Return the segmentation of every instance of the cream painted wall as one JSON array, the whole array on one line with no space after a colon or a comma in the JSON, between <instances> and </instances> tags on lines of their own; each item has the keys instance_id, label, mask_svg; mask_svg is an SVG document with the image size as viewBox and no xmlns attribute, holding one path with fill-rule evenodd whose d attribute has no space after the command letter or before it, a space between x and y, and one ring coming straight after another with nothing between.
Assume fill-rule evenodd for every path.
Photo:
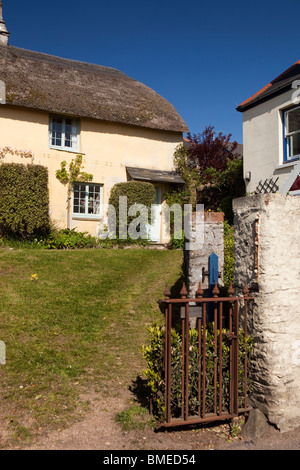
<instances>
[{"instance_id":1,"label":"cream painted wall","mask_svg":"<svg viewBox=\"0 0 300 470\"><path fill-rule=\"evenodd\" d=\"M248 110L244 111L243 116L243 141L244 163L244 177L251 171L251 180L246 182L246 192L250 193L254 192L259 182L271 178L275 179L279 177L277 184L282 188L294 164L283 164L284 157L283 136L282 111L292 105L292 95L295 90L291 90L283 94L273 98Z\"/></svg>"},{"instance_id":2,"label":"cream painted wall","mask_svg":"<svg viewBox=\"0 0 300 470\"><path fill-rule=\"evenodd\" d=\"M111 188L115 183L127 181L126 166L131 166L150 169L173 170L173 155L175 147L182 142L182 134L134 127L88 119L80 119L80 147L79 152L62 151L49 148L48 143L49 113L40 112L0 105L0 148L10 147L17 150L31 150L34 156L33 163L46 166L49 171L50 213L52 220L60 227L66 227L67 221L66 201L67 195L66 189L56 178L55 173L60 167L60 163L65 160L69 163L80 152L83 156L84 171L93 174L93 182L103 184L103 202L107 205ZM93 235L97 235L99 228L99 223L105 223L105 217L101 220L72 220L72 226L81 231L88 231ZM31 163L31 160L15 156L7 155L3 161L10 162ZM162 236L161 242L168 241Z\"/></svg>"}]
</instances>

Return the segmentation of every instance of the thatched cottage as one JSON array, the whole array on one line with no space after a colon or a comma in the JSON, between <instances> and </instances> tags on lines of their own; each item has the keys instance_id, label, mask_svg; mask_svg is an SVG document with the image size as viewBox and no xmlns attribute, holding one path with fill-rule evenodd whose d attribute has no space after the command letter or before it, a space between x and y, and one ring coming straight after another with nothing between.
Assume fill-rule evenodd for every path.
<instances>
[{"instance_id":1,"label":"thatched cottage","mask_svg":"<svg viewBox=\"0 0 300 470\"><path fill-rule=\"evenodd\" d=\"M1 17L0 23L0 150L9 147L17 152L5 155L5 161L24 161L24 152L16 156L19 150L29 150L33 163L46 166L49 172L50 209L52 218L60 227L67 227L66 189L58 180L55 175L62 161L71 162L77 154L83 155L84 171L93 174L93 181L77 185L73 193L71 222L72 226L96 235L100 225L105 219L103 208L107 203L112 186L116 183L136 179L150 181L156 186L157 203L162 205L165 192L181 180L173 171L173 155L175 147L182 142L184 132L188 130L184 121L171 104L150 88L117 70L102 66L65 59L14 47L8 44L8 33L2 17L2 5L0 0ZM87 210L88 204L80 207L78 200L93 196L100 204L95 204L92 211ZM166 242L163 226L156 241Z\"/></svg>"}]
</instances>

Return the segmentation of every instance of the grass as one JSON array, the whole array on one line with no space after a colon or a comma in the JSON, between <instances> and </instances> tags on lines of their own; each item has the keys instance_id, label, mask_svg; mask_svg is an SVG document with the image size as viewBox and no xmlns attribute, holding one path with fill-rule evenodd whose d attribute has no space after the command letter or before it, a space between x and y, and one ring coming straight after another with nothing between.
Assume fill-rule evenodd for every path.
<instances>
[{"instance_id":1,"label":"grass","mask_svg":"<svg viewBox=\"0 0 300 470\"><path fill-rule=\"evenodd\" d=\"M149 415L149 411L145 408L137 404L131 404L129 407L118 413L116 417L116 421L122 426L122 430L126 431L136 429L143 429L147 426L154 427L155 425L155 420Z\"/></svg>"},{"instance_id":2,"label":"grass","mask_svg":"<svg viewBox=\"0 0 300 470\"><path fill-rule=\"evenodd\" d=\"M162 321L163 317L156 300L163 297L164 284L174 285L181 275L182 252L144 249L115 250L103 249L56 251L0 248L0 339L6 344L6 365L0 365L0 413L21 434L27 436L38 427L61 427L69 422L85 404L80 402L80 394L85 387L104 387L116 380L128 385L145 366L140 352L141 345L148 340L147 327L155 321ZM24 416L30 417L28 426L24 425Z\"/></svg>"}]
</instances>

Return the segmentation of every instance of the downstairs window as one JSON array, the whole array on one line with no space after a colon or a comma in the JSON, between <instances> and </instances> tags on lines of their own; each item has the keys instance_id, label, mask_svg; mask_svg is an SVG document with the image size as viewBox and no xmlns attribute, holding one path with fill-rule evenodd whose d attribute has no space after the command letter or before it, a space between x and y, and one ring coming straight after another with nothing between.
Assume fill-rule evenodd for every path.
<instances>
[{"instance_id":1,"label":"downstairs window","mask_svg":"<svg viewBox=\"0 0 300 470\"><path fill-rule=\"evenodd\" d=\"M102 194L103 186L98 184L84 183L75 183L73 186L73 216L77 217L88 218L101 218Z\"/></svg>"}]
</instances>

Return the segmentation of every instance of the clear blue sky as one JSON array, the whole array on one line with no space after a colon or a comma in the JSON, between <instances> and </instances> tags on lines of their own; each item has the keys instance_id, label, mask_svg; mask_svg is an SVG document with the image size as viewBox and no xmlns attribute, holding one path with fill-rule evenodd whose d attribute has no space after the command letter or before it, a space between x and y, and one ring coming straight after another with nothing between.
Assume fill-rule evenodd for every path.
<instances>
[{"instance_id":1,"label":"clear blue sky","mask_svg":"<svg viewBox=\"0 0 300 470\"><path fill-rule=\"evenodd\" d=\"M300 59L300 30L299 26L300 0L292 0L288 2L264 0L247 2L237 1L155 0L148 2L137 0L84 1L74 0L53 1L29 0L3 0L4 18L10 34L9 43L14 46L116 68L153 89L173 104L185 121L192 133L202 132L207 125L213 125L216 131L232 135L232 140L242 141L242 115L236 111L236 106L256 92L294 63Z\"/></svg>"}]
</instances>

